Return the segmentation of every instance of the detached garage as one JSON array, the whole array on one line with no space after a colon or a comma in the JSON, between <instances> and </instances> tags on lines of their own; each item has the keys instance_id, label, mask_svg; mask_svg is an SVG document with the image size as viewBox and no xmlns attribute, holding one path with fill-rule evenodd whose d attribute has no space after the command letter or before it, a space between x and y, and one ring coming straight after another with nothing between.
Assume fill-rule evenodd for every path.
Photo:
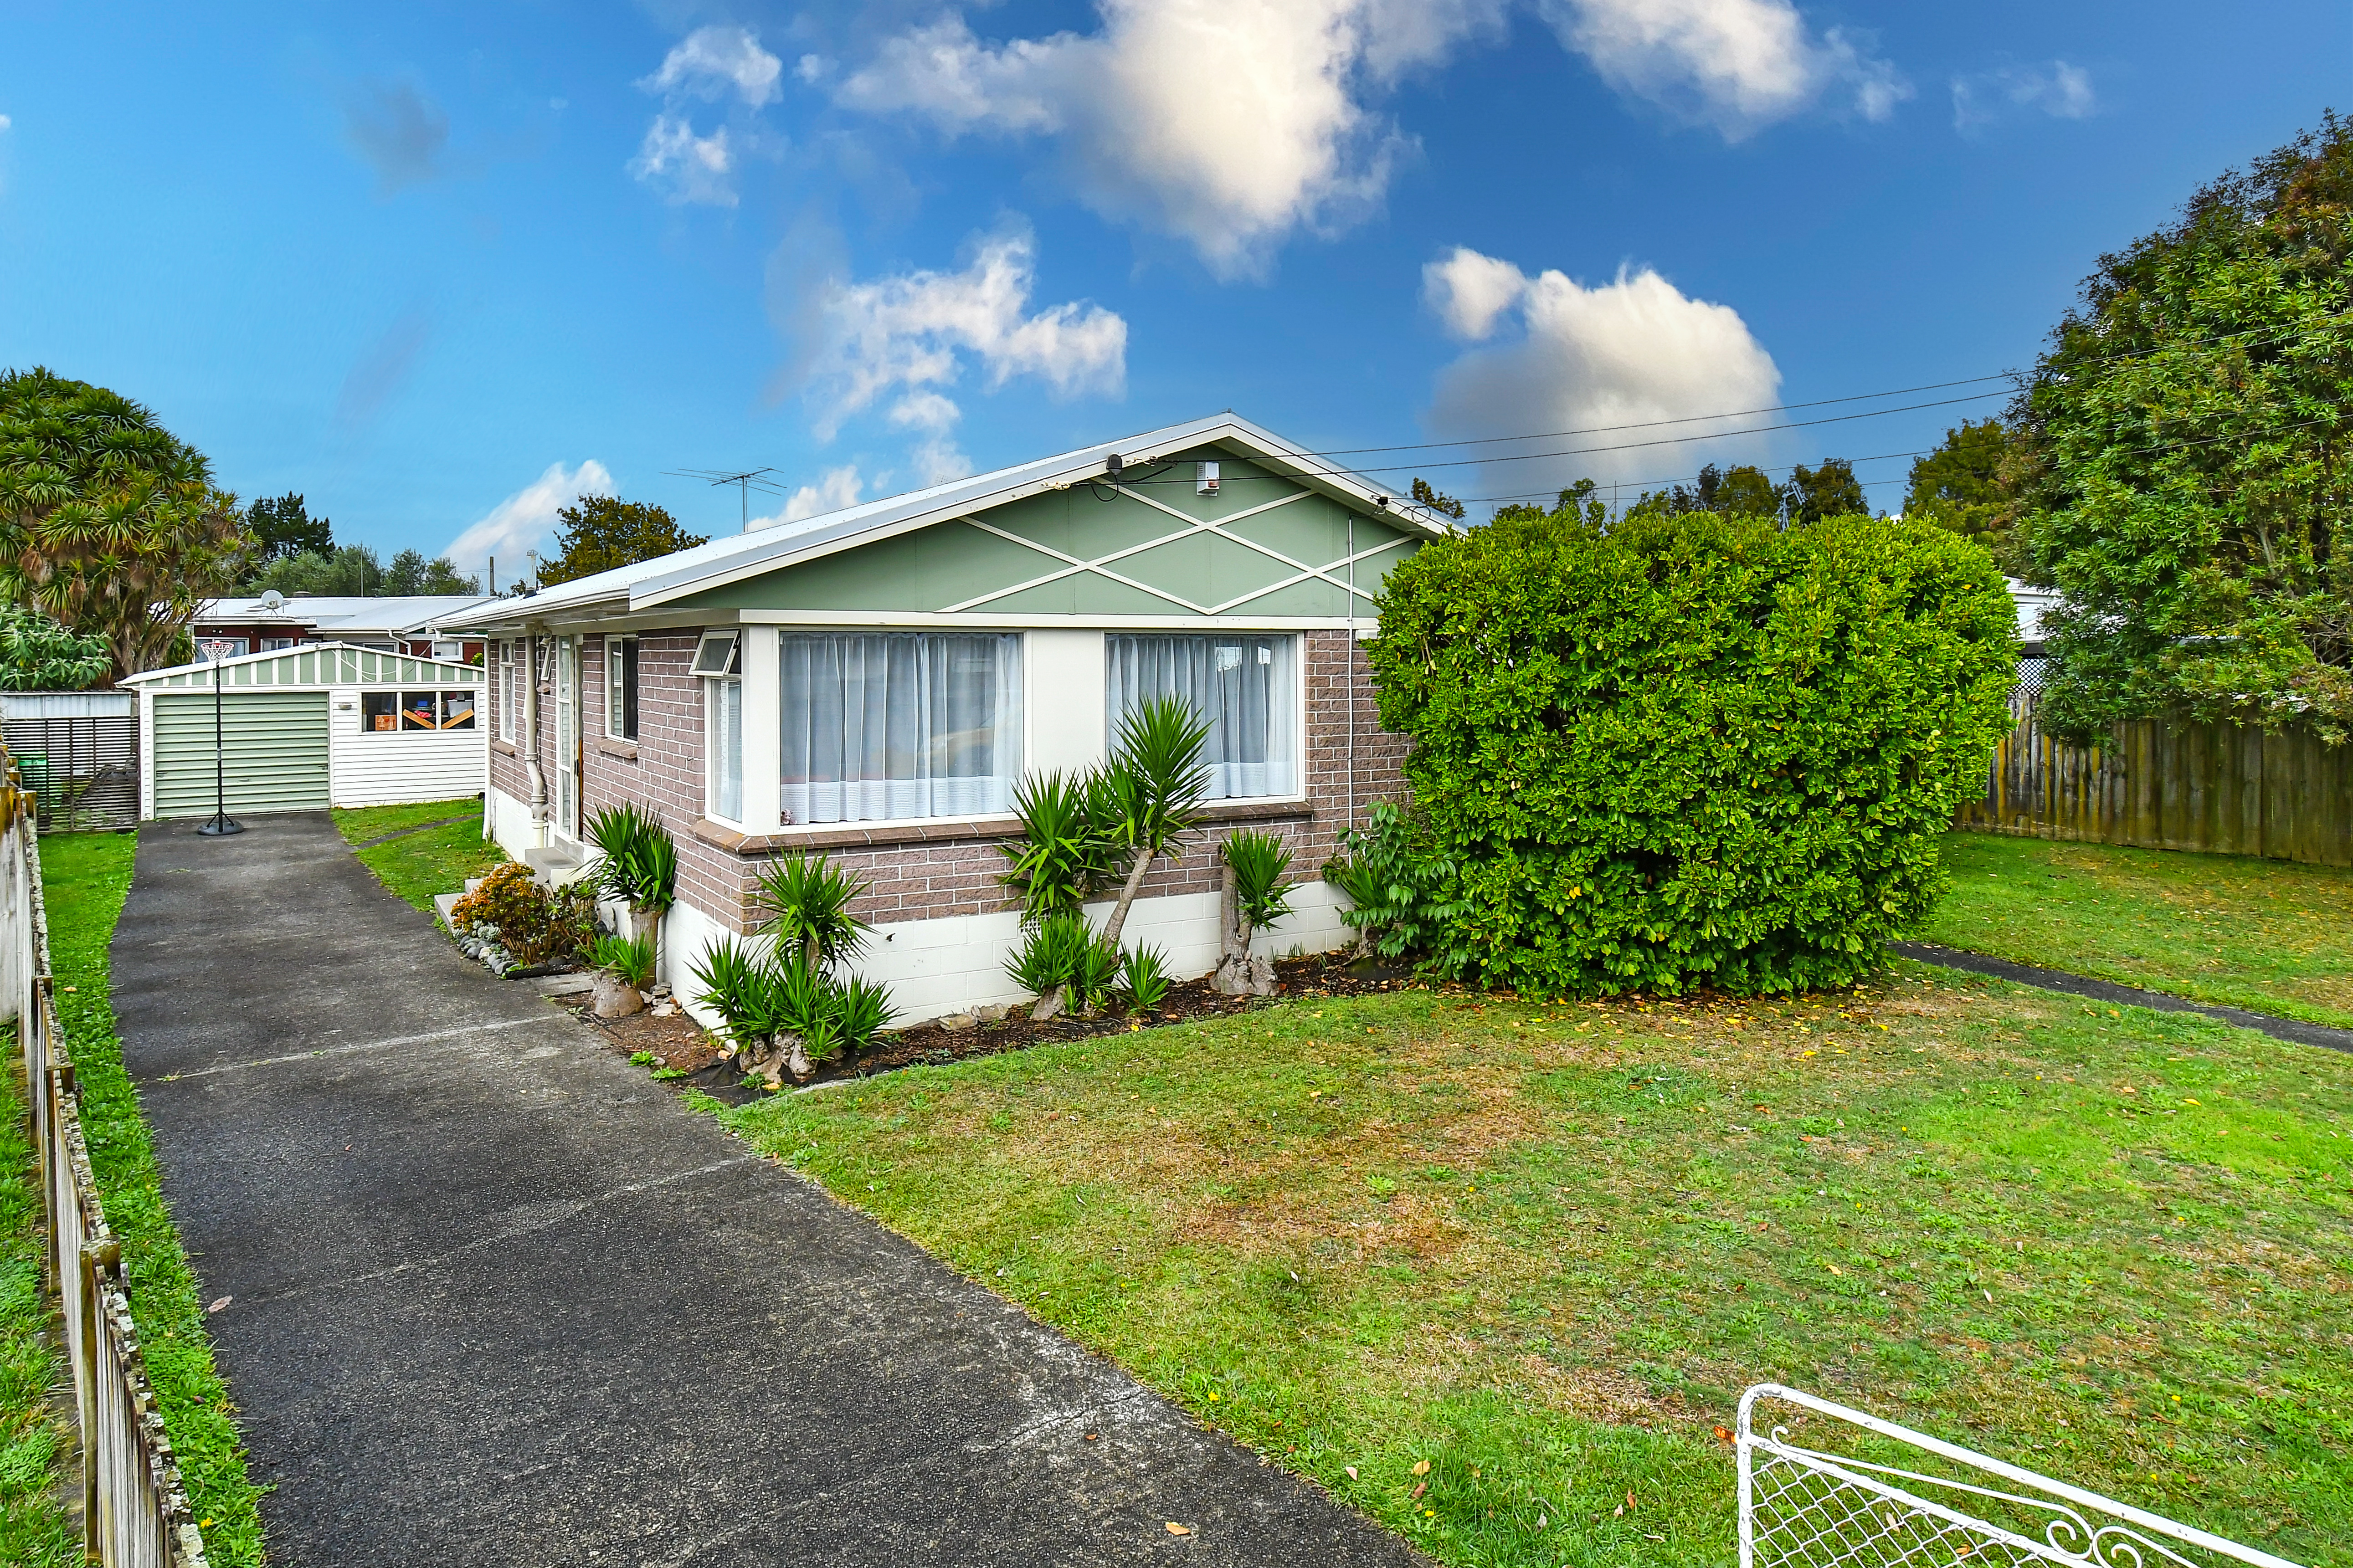
<instances>
[{"instance_id":1,"label":"detached garage","mask_svg":"<svg viewBox=\"0 0 2353 1568\"><path fill-rule=\"evenodd\" d=\"M203 663L143 673L121 683L137 693L142 740L141 816L144 818L209 816L215 811L216 755L230 815L395 804L474 795L485 787L488 743L477 715L484 677L478 666L400 656L343 644L314 644L228 659L218 665L220 696L216 745L215 665Z\"/></svg>"}]
</instances>

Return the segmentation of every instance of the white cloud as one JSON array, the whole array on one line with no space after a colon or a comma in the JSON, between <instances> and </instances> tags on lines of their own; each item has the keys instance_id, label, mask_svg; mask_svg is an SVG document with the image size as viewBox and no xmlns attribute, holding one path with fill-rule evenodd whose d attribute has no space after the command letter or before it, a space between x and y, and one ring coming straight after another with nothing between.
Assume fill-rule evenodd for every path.
<instances>
[{"instance_id":1,"label":"white cloud","mask_svg":"<svg viewBox=\"0 0 2353 1568\"><path fill-rule=\"evenodd\" d=\"M856 505L861 498L864 486L858 467L852 463L824 471L816 483L797 489L786 500L785 506L776 513L750 521L745 529L749 531L795 522Z\"/></svg>"},{"instance_id":2,"label":"white cloud","mask_svg":"<svg viewBox=\"0 0 2353 1568\"><path fill-rule=\"evenodd\" d=\"M5 132L12 128L13 121L7 114L0 114L0 132Z\"/></svg>"},{"instance_id":3,"label":"white cloud","mask_svg":"<svg viewBox=\"0 0 2353 1568\"><path fill-rule=\"evenodd\" d=\"M1090 302L1068 302L1027 313L1034 278L1034 240L1024 228L1006 228L976 240L970 263L956 272L921 270L852 284L834 279L820 285L811 315L821 342L810 363L819 437L829 440L845 420L894 390L909 395L899 406L915 411L902 426L942 430L941 412L955 406L936 390L960 381L968 358L977 358L991 391L1017 375L1039 378L1060 398L1092 393L1116 396L1124 391L1126 324L1122 317Z\"/></svg>"},{"instance_id":4,"label":"white cloud","mask_svg":"<svg viewBox=\"0 0 2353 1568\"><path fill-rule=\"evenodd\" d=\"M664 189L667 198L677 203L734 206L738 199L729 178L733 165L726 128L721 127L707 138L697 138L690 121L659 114L649 127L637 157L628 165L629 172L639 180Z\"/></svg>"},{"instance_id":5,"label":"white cloud","mask_svg":"<svg viewBox=\"0 0 2353 1568\"><path fill-rule=\"evenodd\" d=\"M527 552L543 548L556 527L556 511L585 496L612 494L615 489L609 473L601 463L590 458L568 471L561 461L551 464L536 480L505 499L455 539L445 552L462 572L479 572L489 556L508 563L501 571L510 579L522 575Z\"/></svg>"},{"instance_id":6,"label":"white cloud","mask_svg":"<svg viewBox=\"0 0 2353 1568\"><path fill-rule=\"evenodd\" d=\"M922 117L950 136L976 132L1060 137L1076 195L1104 216L1138 221L1187 240L1219 277L1251 275L1294 229L1336 230L1367 212L1382 196L1395 156L1411 144L1360 101L1364 89L1442 58L1462 37L1499 26L1505 0L1098 0L1102 30L992 43L977 38L958 12L889 40L835 90L839 104L876 114Z\"/></svg>"},{"instance_id":7,"label":"white cloud","mask_svg":"<svg viewBox=\"0 0 2353 1568\"><path fill-rule=\"evenodd\" d=\"M746 105L756 109L778 98L782 60L760 47L755 33L738 26L709 26L696 30L670 50L658 71L638 85L666 94L691 93L709 100L722 95L732 86Z\"/></svg>"},{"instance_id":8,"label":"white cloud","mask_svg":"<svg viewBox=\"0 0 2353 1568\"><path fill-rule=\"evenodd\" d=\"M1612 281L1588 288L1553 269L1531 277L1508 263L1460 247L1424 268L1424 298L1454 336L1478 344L1440 373L1428 422L1436 435L1462 439L1586 429L1761 406L1775 400L1780 373L1735 309L1686 297L1652 268L1621 269ZM1723 447L1682 444L1561 457L1538 456L1454 472L1480 475L1459 488L1496 494L1548 489L1587 475L1607 481L1659 478L1695 468L1707 454L1754 461L1757 438L1729 437ZM1708 429L1705 425L1544 440L1481 449L1483 457L1625 444Z\"/></svg>"},{"instance_id":9,"label":"white cloud","mask_svg":"<svg viewBox=\"0 0 2353 1568\"><path fill-rule=\"evenodd\" d=\"M2089 72L2063 60L2052 60L2047 68L2009 68L1971 77L1957 77L1951 82L1956 128L1967 133L2017 113L2038 111L2058 119L2085 119L2096 111L2097 102Z\"/></svg>"},{"instance_id":10,"label":"white cloud","mask_svg":"<svg viewBox=\"0 0 2353 1568\"><path fill-rule=\"evenodd\" d=\"M1834 27L1817 38L1791 0L1539 0L1539 9L1569 48L1585 56L1611 85L1736 140L1811 106L1835 89L1845 89L1853 110L1868 120L1884 120L1913 89L1888 62L1872 58L1858 41Z\"/></svg>"},{"instance_id":11,"label":"white cloud","mask_svg":"<svg viewBox=\"0 0 2353 1568\"><path fill-rule=\"evenodd\" d=\"M954 402L936 393L922 390L901 398L889 412L889 423L896 428L920 431L925 436L912 453L921 485L927 487L966 477L975 470L970 460L954 443L948 434L960 418L960 409Z\"/></svg>"}]
</instances>

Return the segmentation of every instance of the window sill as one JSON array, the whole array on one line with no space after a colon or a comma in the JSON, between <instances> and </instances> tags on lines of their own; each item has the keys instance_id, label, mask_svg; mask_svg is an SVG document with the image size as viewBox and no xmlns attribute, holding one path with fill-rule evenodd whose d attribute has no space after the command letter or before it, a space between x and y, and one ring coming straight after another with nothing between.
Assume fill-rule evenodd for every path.
<instances>
[{"instance_id":1,"label":"window sill","mask_svg":"<svg viewBox=\"0 0 2353 1568\"><path fill-rule=\"evenodd\" d=\"M490 742L492 751L512 757L519 757L521 753L518 747L514 742L494 737Z\"/></svg>"},{"instance_id":2,"label":"window sill","mask_svg":"<svg viewBox=\"0 0 2353 1568\"><path fill-rule=\"evenodd\" d=\"M597 737L595 742L596 750L600 754L635 763L638 756L638 747L636 742L618 741L605 737Z\"/></svg>"},{"instance_id":3,"label":"window sill","mask_svg":"<svg viewBox=\"0 0 2353 1568\"><path fill-rule=\"evenodd\" d=\"M689 833L701 841L739 855L766 854L787 850L884 847L942 842L991 841L1016 837L1021 830L1018 821L1011 816L972 819L952 819L863 826L854 824L825 824L786 827L771 834L749 834L704 818L690 826Z\"/></svg>"},{"instance_id":4,"label":"window sill","mask_svg":"<svg viewBox=\"0 0 2353 1568\"><path fill-rule=\"evenodd\" d=\"M1016 838L1022 831L1018 818L1008 816L875 825L828 824L790 826L767 834L751 834L706 818L691 823L688 832L698 840L737 855L760 855L799 849L875 847L947 842L987 842ZM1203 826L1314 817L1314 807L1304 798L1219 802L1205 805L1196 819Z\"/></svg>"}]
</instances>

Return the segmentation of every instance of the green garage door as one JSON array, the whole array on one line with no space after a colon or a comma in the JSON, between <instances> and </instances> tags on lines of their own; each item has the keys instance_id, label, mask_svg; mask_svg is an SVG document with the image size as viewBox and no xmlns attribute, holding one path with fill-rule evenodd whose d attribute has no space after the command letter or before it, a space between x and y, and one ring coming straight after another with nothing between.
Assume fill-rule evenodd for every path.
<instances>
[{"instance_id":1,"label":"green garage door","mask_svg":"<svg viewBox=\"0 0 2353 1568\"><path fill-rule=\"evenodd\" d=\"M323 809L330 804L328 693L322 691L232 690L224 694L221 709L227 806L230 813ZM208 693L157 694L154 707L154 811L159 817L210 816L216 808L215 699Z\"/></svg>"}]
</instances>

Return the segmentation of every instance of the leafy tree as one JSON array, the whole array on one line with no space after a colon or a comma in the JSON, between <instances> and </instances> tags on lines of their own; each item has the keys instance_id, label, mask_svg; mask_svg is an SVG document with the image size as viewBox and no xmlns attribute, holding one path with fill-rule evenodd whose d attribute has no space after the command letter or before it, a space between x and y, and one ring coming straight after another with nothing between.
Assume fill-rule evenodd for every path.
<instances>
[{"instance_id":1,"label":"leafy tree","mask_svg":"<svg viewBox=\"0 0 2353 1568\"><path fill-rule=\"evenodd\" d=\"M1903 509L1905 516L1924 518L1988 545L2000 558L2008 540L2012 504L2002 478L2002 467L2010 451L2010 430L2000 418L1991 417L1947 430L1944 442L1933 452L1914 461Z\"/></svg>"},{"instance_id":2,"label":"leafy tree","mask_svg":"<svg viewBox=\"0 0 2353 1568\"><path fill-rule=\"evenodd\" d=\"M1590 526L1599 531L1605 526L1608 517L1608 505L1598 498L1599 483L1588 476L1559 491L1551 514L1534 503L1513 503L1497 508L1492 517L1494 521L1533 521L1557 513L1565 513L1588 520Z\"/></svg>"},{"instance_id":3,"label":"leafy tree","mask_svg":"<svg viewBox=\"0 0 2353 1568\"><path fill-rule=\"evenodd\" d=\"M1461 500L1437 490L1423 479L1417 476L1411 482L1409 499L1430 510L1459 521L1465 516L1466 507Z\"/></svg>"},{"instance_id":4,"label":"leafy tree","mask_svg":"<svg viewBox=\"0 0 2353 1568\"><path fill-rule=\"evenodd\" d=\"M558 510L563 525L556 559L540 563L537 578L542 585L551 585L708 543L708 538L682 532L674 518L662 507L593 495Z\"/></svg>"},{"instance_id":5,"label":"leafy tree","mask_svg":"<svg viewBox=\"0 0 2353 1568\"><path fill-rule=\"evenodd\" d=\"M427 560L421 552L410 547L396 554L384 572L385 592L389 595L464 595L480 593L479 580L460 574L447 555Z\"/></svg>"},{"instance_id":6,"label":"leafy tree","mask_svg":"<svg viewBox=\"0 0 2353 1568\"><path fill-rule=\"evenodd\" d=\"M1828 458L1816 469L1799 465L1782 493L1783 510L1792 522L1814 522L1835 517L1869 515L1870 510L1865 492L1853 473L1851 463L1841 458Z\"/></svg>"},{"instance_id":7,"label":"leafy tree","mask_svg":"<svg viewBox=\"0 0 2353 1568\"><path fill-rule=\"evenodd\" d=\"M2010 413L2021 446L2020 542L2035 580L2060 589L2063 605L2046 615L2045 724L2061 734L2093 737L2118 720L2175 713L2270 727L2306 719L2327 742L2342 742L2353 722L2353 566L2346 447L2353 413L2353 315L2348 315L2348 255L2353 255L2353 124L2330 113L2316 129L2195 193L2176 221L2100 260Z\"/></svg>"},{"instance_id":8,"label":"leafy tree","mask_svg":"<svg viewBox=\"0 0 2353 1568\"><path fill-rule=\"evenodd\" d=\"M1668 516L1704 512L1727 516L1778 518L1783 514L1788 493L1772 482L1760 468L1741 464L1727 471L1710 464L1701 470L1691 486L1678 484L1659 492L1644 492L1629 510L1629 514Z\"/></svg>"},{"instance_id":9,"label":"leafy tree","mask_svg":"<svg viewBox=\"0 0 2353 1568\"><path fill-rule=\"evenodd\" d=\"M1423 547L1386 579L1371 658L1383 727L1412 740L1405 765L1414 804L1405 866L1382 868L1388 897L1420 928L1437 972L1541 996L1708 986L1744 994L1843 984L1877 965L1879 945L1926 914L1939 890L1938 847L2009 719L2017 650L2014 605L1986 550L1925 521L1854 516L1794 524L1705 513L1628 516L1603 531L1566 510L1543 520L1503 521ZM1369 875L1363 840L1343 875Z\"/></svg>"},{"instance_id":10,"label":"leafy tree","mask_svg":"<svg viewBox=\"0 0 2353 1568\"><path fill-rule=\"evenodd\" d=\"M246 528L259 546L254 563L257 569L277 560L290 558L306 552L328 554L334 549L329 518L311 519L307 512L304 495L290 492L281 498L258 498L246 510Z\"/></svg>"},{"instance_id":11,"label":"leafy tree","mask_svg":"<svg viewBox=\"0 0 2353 1568\"><path fill-rule=\"evenodd\" d=\"M112 665L112 656L104 637L73 634L43 612L16 605L0 605L0 689L14 690L80 690L104 680Z\"/></svg>"},{"instance_id":12,"label":"leafy tree","mask_svg":"<svg viewBox=\"0 0 2353 1568\"><path fill-rule=\"evenodd\" d=\"M344 545L328 553L308 552L275 561L248 583L248 591L258 594L273 589L290 597L299 593L322 596L374 596L386 594L386 572L372 549L364 545Z\"/></svg>"},{"instance_id":13,"label":"leafy tree","mask_svg":"<svg viewBox=\"0 0 2353 1568\"><path fill-rule=\"evenodd\" d=\"M135 673L163 664L203 602L236 580L252 545L233 496L215 488L204 456L164 429L150 410L121 395L39 369L0 374L0 599L36 606L77 633L102 637L118 674Z\"/></svg>"}]
</instances>

